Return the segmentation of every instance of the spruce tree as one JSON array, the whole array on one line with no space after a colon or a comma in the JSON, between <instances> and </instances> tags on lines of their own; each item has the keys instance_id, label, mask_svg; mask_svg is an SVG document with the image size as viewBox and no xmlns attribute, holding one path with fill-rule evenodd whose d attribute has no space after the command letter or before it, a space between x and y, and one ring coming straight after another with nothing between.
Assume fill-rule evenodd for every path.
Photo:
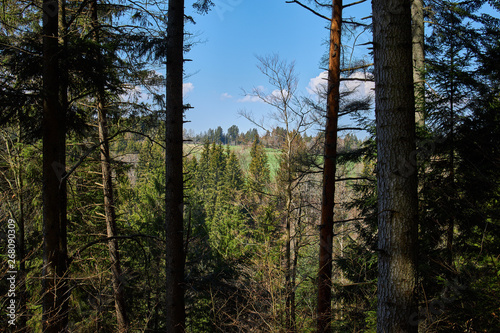
<instances>
[{"instance_id":1,"label":"spruce tree","mask_svg":"<svg viewBox=\"0 0 500 333\"><path fill-rule=\"evenodd\" d=\"M266 190L269 184L270 180L270 170L268 164L268 159L266 154L262 145L259 141L258 137L256 136L252 144L250 152L251 160L249 166L247 178L247 187L249 191L255 191L258 197L262 197Z\"/></svg>"},{"instance_id":2,"label":"spruce tree","mask_svg":"<svg viewBox=\"0 0 500 333\"><path fill-rule=\"evenodd\" d=\"M475 1L458 3L446 1L433 6L431 18L434 22L428 41L428 83L432 90L425 101L429 116L428 137L421 144L422 167L420 171L423 175L421 231L422 284L429 301L423 307L429 308L445 304L438 316L431 315L427 312L418 318L423 329L438 325L437 331L472 329L477 330L494 327L492 316L487 315L493 297L499 293L497 288L490 288L487 296L478 291L485 286L495 284L497 279L491 270L491 262L481 255L498 253L498 247L489 242L495 242L495 224L491 219L491 206L487 202L495 201L498 195L497 188L498 174L494 171L491 144L496 145L497 122L495 114L498 107L498 71L491 61L498 49L499 20L480 11L485 1ZM464 265L458 263L469 262L474 256L474 264ZM473 305L466 300L476 299ZM482 244L481 249L476 248L476 244Z\"/></svg>"}]
</instances>

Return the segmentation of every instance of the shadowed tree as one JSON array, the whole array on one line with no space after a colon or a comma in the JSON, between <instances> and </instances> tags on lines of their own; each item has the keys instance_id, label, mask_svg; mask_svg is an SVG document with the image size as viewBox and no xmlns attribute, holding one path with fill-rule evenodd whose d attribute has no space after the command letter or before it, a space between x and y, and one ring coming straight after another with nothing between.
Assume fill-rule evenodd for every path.
<instances>
[{"instance_id":1,"label":"shadowed tree","mask_svg":"<svg viewBox=\"0 0 500 333\"><path fill-rule=\"evenodd\" d=\"M44 332L60 332L66 330L68 322L68 313L67 260L67 214L66 209L67 199L65 173L65 162L66 110L62 107L60 99L58 29L59 5L56 1L44 0L43 5L43 119L42 125L43 149L43 233L44 239L43 268L43 310L42 319Z\"/></svg>"},{"instance_id":2,"label":"shadowed tree","mask_svg":"<svg viewBox=\"0 0 500 333\"><path fill-rule=\"evenodd\" d=\"M182 88L183 84L184 0L170 0L168 7L167 47L166 51L167 65L166 88L165 133L165 205L166 249L166 330L173 333L185 331L184 273L185 259L183 237L183 171L182 167L183 149L183 117L184 109Z\"/></svg>"},{"instance_id":3,"label":"shadowed tree","mask_svg":"<svg viewBox=\"0 0 500 333\"><path fill-rule=\"evenodd\" d=\"M411 2L406 0L373 0L374 54L377 152L378 230L378 247L379 261L377 327L378 333L405 332L418 332L418 326L411 323L410 317L417 312L416 289L417 211L417 176L415 171L404 169L415 149L415 104L413 84Z\"/></svg>"}]
</instances>

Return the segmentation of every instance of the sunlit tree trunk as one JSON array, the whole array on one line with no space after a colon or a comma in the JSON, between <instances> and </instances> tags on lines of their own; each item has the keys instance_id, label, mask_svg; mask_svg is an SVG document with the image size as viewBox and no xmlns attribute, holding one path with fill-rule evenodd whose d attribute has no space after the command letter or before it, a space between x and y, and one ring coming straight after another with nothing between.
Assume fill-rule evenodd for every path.
<instances>
[{"instance_id":1,"label":"sunlit tree trunk","mask_svg":"<svg viewBox=\"0 0 500 333\"><path fill-rule=\"evenodd\" d=\"M166 212L165 216L166 232L166 332L184 332L185 326L184 279L184 272L183 217L183 172L182 168L183 146L183 113L184 109L182 92L183 78L183 45L184 23L184 0L170 0L168 7L167 52L166 103L166 111L165 122L166 132L165 173L166 183L165 194Z\"/></svg>"},{"instance_id":2,"label":"sunlit tree trunk","mask_svg":"<svg viewBox=\"0 0 500 333\"><path fill-rule=\"evenodd\" d=\"M332 266L333 230L335 195L335 182L337 147L337 132L338 126L340 74L341 33L342 13L342 0L332 0L333 11L330 32L330 42L327 99L327 109L325 135L322 206L321 214L320 231L319 267L318 276L318 309L317 332L331 332L331 321L332 317L331 306L331 298L332 294L331 290Z\"/></svg>"},{"instance_id":3,"label":"sunlit tree trunk","mask_svg":"<svg viewBox=\"0 0 500 333\"><path fill-rule=\"evenodd\" d=\"M65 125L66 111L61 105L59 98L60 91L59 78L58 20L59 6L57 1L43 0L43 121L42 125L43 147L43 234L44 238L43 269L43 305L42 324L44 332L60 332L66 329L68 321L68 309L67 264L67 223L66 208L67 200L65 174Z\"/></svg>"},{"instance_id":4,"label":"sunlit tree trunk","mask_svg":"<svg viewBox=\"0 0 500 333\"><path fill-rule=\"evenodd\" d=\"M455 82L455 71L454 69L456 65L455 56L456 51L453 42L450 51L450 62L449 85L449 104L448 129L449 133L448 138L449 142L448 163L448 171L449 175L447 179L448 187L450 192L447 197L448 205L449 209L452 208L455 200L455 193L456 189L455 184L455 127L455 89L456 91ZM447 264L449 265L449 269L453 267L453 245L454 235L455 219L454 214L449 214L448 221L448 225L446 233Z\"/></svg>"},{"instance_id":5,"label":"sunlit tree trunk","mask_svg":"<svg viewBox=\"0 0 500 333\"><path fill-rule=\"evenodd\" d=\"M418 332L418 325L409 319L417 312L416 294L417 214L417 171L404 169L405 162L409 161L415 149L415 108L412 57L411 2L404 0L373 0L374 49L377 155L378 217L378 241L379 263L377 323L377 332L384 333Z\"/></svg>"},{"instance_id":6,"label":"sunlit tree trunk","mask_svg":"<svg viewBox=\"0 0 500 333\"><path fill-rule=\"evenodd\" d=\"M424 40L424 5L423 0L412 0L411 8L412 20L412 42L413 76L415 91L416 112L415 115L416 123L420 126L424 126L425 116L425 77L424 73L425 67Z\"/></svg>"}]
</instances>

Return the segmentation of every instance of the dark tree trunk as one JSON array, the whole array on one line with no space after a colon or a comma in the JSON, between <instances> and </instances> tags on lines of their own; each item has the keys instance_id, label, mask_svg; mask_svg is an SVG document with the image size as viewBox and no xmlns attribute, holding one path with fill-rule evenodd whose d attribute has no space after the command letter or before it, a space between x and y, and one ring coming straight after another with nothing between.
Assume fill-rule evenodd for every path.
<instances>
[{"instance_id":1,"label":"dark tree trunk","mask_svg":"<svg viewBox=\"0 0 500 333\"><path fill-rule=\"evenodd\" d=\"M329 60L327 102L327 114L325 136L322 206L321 216L320 231L319 267L318 276L318 312L317 333L331 332L331 321L332 317L331 308L331 289L332 267L333 229L335 198L335 182L337 147L337 131L338 127L340 72L341 32L342 10L342 0L332 0L333 10L330 31L330 41Z\"/></svg>"},{"instance_id":2,"label":"dark tree trunk","mask_svg":"<svg viewBox=\"0 0 500 333\"><path fill-rule=\"evenodd\" d=\"M66 205L67 201L65 173L65 126L66 110L62 107L59 98L60 91L59 78L58 18L59 8L57 1L44 0L43 5L43 132L43 228L44 243L43 264L43 305L42 324L44 332L58 332L65 331L68 323L68 300L69 296L67 278L67 226Z\"/></svg>"},{"instance_id":3,"label":"dark tree trunk","mask_svg":"<svg viewBox=\"0 0 500 333\"><path fill-rule=\"evenodd\" d=\"M184 269L183 218L183 173L182 169L183 147L183 114L184 110L182 89L183 83L183 45L184 23L184 0L170 0L168 7L167 54L166 103L165 128L166 126L165 176L166 180L165 197L166 212L165 216L166 232L166 324L167 333L185 332L184 286Z\"/></svg>"},{"instance_id":4,"label":"dark tree trunk","mask_svg":"<svg viewBox=\"0 0 500 333\"><path fill-rule=\"evenodd\" d=\"M104 205L107 234L107 238L115 238L108 242L108 249L110 257L112 276L112 284L118 332L128 332L128 328L129 324L127 316L124 292L122 282L122 270L121 268L118 241L115 237L117 236L116 218L114 202L114 197L110 151L109 150L106 100L104 70L102 67L102 58L101 51L97 48L95 56L99 74L98 82L96 82L97 90L97 101L98 123L100 147L100 153L103 182ZM97 12L97 1L95 0L90 3L92 14L92 23L94 31L94 39L98 45L100 41L99 34L100 27Z\"/></svg>"},{"instance_id":5,"label":"dark tree trunk","mask_svg":"<svg viewBox=\"0 0 500 333\"><path fill-rule=\"evenodd\" d=\"M416 265L418 221L417 216L417 171L404 169L415 150L415 109L412 54L411 2L406 0L373 0L374 52L375 69L377 148L378 226L379 275L378 284L377 332L384 333L418 332L418 326L410 319L417 313L416 292Z\"/></svg>"}]
</instances>

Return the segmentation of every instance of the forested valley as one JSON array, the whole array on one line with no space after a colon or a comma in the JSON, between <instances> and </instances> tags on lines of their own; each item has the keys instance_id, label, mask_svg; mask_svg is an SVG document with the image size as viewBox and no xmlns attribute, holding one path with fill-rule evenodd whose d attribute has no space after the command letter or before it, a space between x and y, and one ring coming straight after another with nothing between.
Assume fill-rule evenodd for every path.
<instances>
[{"instance_id":1,"label":"forested valley","mask_svg":"<svg viewBox=\"0 0 500 333\"><path fill-rule=\"evenodd\" d=\"M0 278L0 332L21 332L500 332L500 2L491 0L448 1L440 0L373 0L371 17L343 17L343 11L367 1L282 1L285 6L295 6L325 22L328 41L321 67L325 69L324 81L311 96L302 95L294 62L275 53L257 55L253 66L272 88L272 92L242 84L245 93L272 110L265 120L257 119L251 111L235 110L251 129L243 132L238 126L209 128L199 133L186 128L193 107L183 100L184 65L198 42L190 30L198 18L185 13L185 6L193 6L198 15L209 15L239 1L191 1L3 0L0 10ZM353 60L353 49L361 32L371 34L367 55ZM367 94L359 94L360 83L373 87Z\"/></svg>"}]
</instances>

